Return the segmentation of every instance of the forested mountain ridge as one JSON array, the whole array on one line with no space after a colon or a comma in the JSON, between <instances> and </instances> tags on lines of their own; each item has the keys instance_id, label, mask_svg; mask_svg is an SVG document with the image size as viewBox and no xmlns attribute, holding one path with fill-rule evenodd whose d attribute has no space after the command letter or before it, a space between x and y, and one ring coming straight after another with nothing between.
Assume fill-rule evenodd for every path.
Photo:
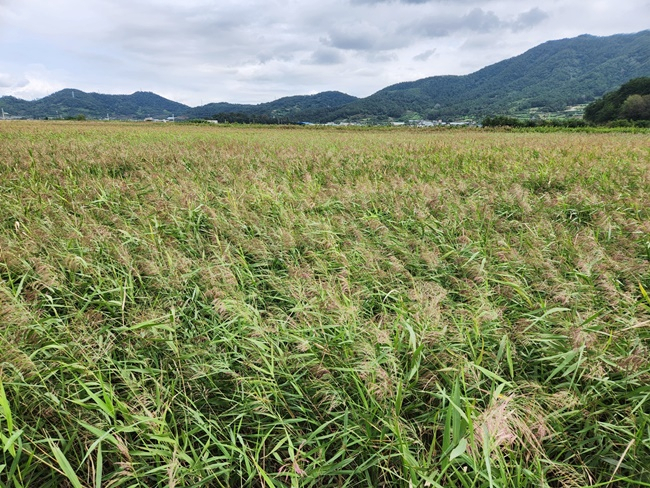
<instances>
[{"instance_id":1,"label":"forested mountain ridge","mask_svg":"<svg viewBox=\"0 0 650 488\"><path fill-rule=\"evenodd\" d=\"M129 95L107 95L71 89L63 90L38 100L27 101L8 96L0 97L0 108L14 117L39 118L62 118L81 115L91 118L133 118L181 116L188 118L219 118L227 114L238 114L252 118L259 117L280 122L299 121L321 122L370 119L385 120L410 116L446 120L464 117L480 118L492 115L508 115L537 111L559 111L570 105L589 103L631 79L650 75L650 29L634 34L621 34L605 37L586 36L545 42L520 55L486 67L471 74L459 76L436 76L389 86L363 99L335 91L322 92L315 95L293 96L255 105L214 103L192 108L149 92L139 92Z\"/></svg>"},{"instance_id":2,"label":"forested mountain ridge","mask_svg":"<svg viewBox=\"0 0 650 488\"><path fill-rule=\"evenodd\" d=\"M239 113L249 115L264 115L270 117L285 117L293 120L313 117L314 113L328 112L358 100L358 98L338 91L328 91L313 95L293 96L285 97L269 102L254 105L222 103L213 103L188 110L185 115L196 118L212 118L224 113Z\"/></svg>"},{"instance_id":3,"label":"forested mountain ridge","mask_svg":"<svg viewBox=\"0 0 650 488\"><path fill-rule=\"evenodd\" d=\"M552 111L560 110L569 105L589 102L632 78L650 75L650 29L634 34L622 34L606 37L585 35L574 38L546 42L520 55L484 68L472 74L461 76L437 76L390 86L332 113L322 115L322 120L333 120L346 117L379 116L399 117L410 110L431 119L513 113L535 107Z\"/></svg>"},{"instance_id":4,"label":"forested mountain ridge","mask_svg":"<svg viewBox=\"0 0 650 488\"><path fill-rule=\"evenodd\" d=\"M319 111L330 111L354 101L358 98L339 92L332 91L309 95L284 97L274 101L255 105L220 103L212 103L194 108L172 101L150 92L136 92L130 95L111 95L95 93L87 93L77 89L68 88L57 92L38 100L28 101L9 96L0 97L0 107L12 117L39 118L64 118L82 115L88 118L103 118L140 119L148 117L162 118L174 115L192 118L213 118L220 113L237 113L282 118L286 121L302 117L308 117Z\"/></svg>"},{"instance_id":5,"label":"forested mountain ridge","mask_svg":"<svg viewBox=\"0 0 650 488\"><path fill-rule=\"evenodd\" d=\"M32 118L64 118L82 115L91 118L132 118L136 119L148 117L167 117L187 112L189 106L170 100L150 92L136 92L130 95L111 95L95 93L87 93L77 89L64 89L40 99L32 101L21 100L14 97L0 97L0 108L14 116Z\"/></svg>"}]
</instances>

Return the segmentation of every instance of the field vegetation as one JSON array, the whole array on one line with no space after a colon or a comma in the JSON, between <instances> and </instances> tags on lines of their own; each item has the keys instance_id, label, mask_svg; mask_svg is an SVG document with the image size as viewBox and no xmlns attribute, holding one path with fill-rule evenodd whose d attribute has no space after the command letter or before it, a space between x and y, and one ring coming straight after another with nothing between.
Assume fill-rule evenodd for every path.
<instances>
[{"instance_id":1,"label":"field vegetation","mask_svg":"<svg viewBox=\"0 0 650 488\"><path fill-rule=\"evenodd\" d=\"M0 122L0 488L12 487L352 486L517 487L650 486L650 143L647 133L613 133L229 127L61 122Z\"/></svg>"}]
</instances>

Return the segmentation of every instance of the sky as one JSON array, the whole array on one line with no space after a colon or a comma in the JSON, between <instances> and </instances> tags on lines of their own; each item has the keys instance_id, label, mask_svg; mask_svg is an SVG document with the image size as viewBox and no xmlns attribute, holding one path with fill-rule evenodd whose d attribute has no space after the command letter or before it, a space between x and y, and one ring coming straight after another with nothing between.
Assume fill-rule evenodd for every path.
<instances>
[{"instance_id":1,"label":"sky","mask_svg":"<svg viewBox=\"0 0 650 488\"><path fill-rule=\"evenodd\" d=\"M603 36L619 33L633 33L650 28L650 0L250 0L0 0L0 94L33 100L67 87L89 92L128 94L138 91L151 91L170 99L193 106L215 102L260 103L291 95L306 95L335 89L362 98L394 83L438 75L463 75L519 54L546 41L588 34Z\"/></svg>"}]
</instances>

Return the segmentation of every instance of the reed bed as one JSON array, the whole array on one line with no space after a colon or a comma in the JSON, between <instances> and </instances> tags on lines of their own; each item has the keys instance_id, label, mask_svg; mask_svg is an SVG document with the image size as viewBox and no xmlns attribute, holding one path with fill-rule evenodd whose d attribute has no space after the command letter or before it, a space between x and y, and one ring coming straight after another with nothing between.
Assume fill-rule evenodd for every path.
<instances>
[{"instance_id":1,"label":"reed bed","mask_svg":"<svg viewBox=\"0 0 650 488\"><path fill-rule=\"evenodd\" d=\"M388 130L257 128L110 123L0 122L0 487L305 487L340 486L523 487L650 486L650 141L647 133L543 133L466 130Z\"/></svg>"}]
</instances>

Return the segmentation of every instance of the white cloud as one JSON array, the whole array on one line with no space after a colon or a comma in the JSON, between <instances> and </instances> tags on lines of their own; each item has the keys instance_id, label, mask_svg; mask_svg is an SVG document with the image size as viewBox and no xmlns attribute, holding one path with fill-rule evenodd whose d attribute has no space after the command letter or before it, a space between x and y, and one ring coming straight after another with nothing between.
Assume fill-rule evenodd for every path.
<instances>
[{"instance_id":1,"label":"white cloud","mask_svg":"<svg viewBox=\"0 0 650 488\"><path fill-rule=\"evenodd\" d=\"M5 73L0 73L0 92L4 95L9 95L28 100L40 98L66 87L65 85L57 80L57 74L48 70L44 67L39 65L30 66L21 76Z\"/></svg>"},{"instance_id":2,"label":"white cloud","mask_svg":"<svg viewBox=\"0 0 650 488\"><path fill-rule=\"evenodd\" d=\"M25 78L18 78L10 74L0 72L0 88L9 89L15 89L20 88L25 86L30 82Z\"/></svg>"}]
</instances>

